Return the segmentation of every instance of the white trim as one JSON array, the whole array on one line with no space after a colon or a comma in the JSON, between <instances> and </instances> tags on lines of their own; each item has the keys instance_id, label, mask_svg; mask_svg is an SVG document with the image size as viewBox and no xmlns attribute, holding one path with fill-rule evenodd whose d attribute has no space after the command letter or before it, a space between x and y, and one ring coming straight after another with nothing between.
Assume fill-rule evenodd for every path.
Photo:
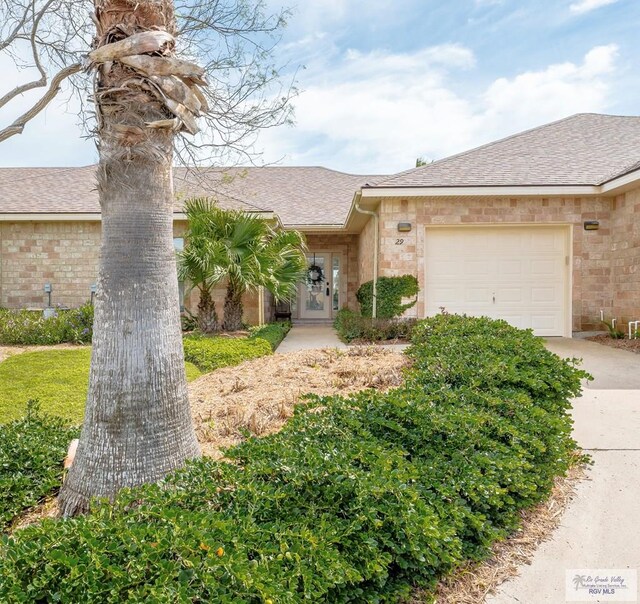
<instances>
[{"instance_id":1,"label":"white trim","mask_svg":"<svg viewBox=\"0 0 640 604\"><path fill-rule=\"evenodd\" d=\"M602 193L610 192L616 189L630 185L634 183L640 179L640 169L616 178L601 185Z\"/></svg>"},{"instance_id":2,"label":"white trim","mask_svg":"<svg viewBox=\"0 0 640 604\"><path fill-rule=\"evenodd\" d=\"M282 226L286 230L296 230L306 232L311 232L316 231L320 232L325 231L330 231L343 230L345 225L339 224L286 224Z\"/></svg>"},{"instance_id":3,"label":"white trim","mask_svg":"<svg viewBox=\"0 0 640 604\"><path fill-rule=\"evenodd\" d=\"M22 222L26 221L37 222L53 222L76 221L85 221L90 222L101 221L101 213L70 213L66 214L56 213L0 213L0 222Z\"/></svg>"},{"instance_id":4,"label":"white trim","mask_svg":"<svg viewBox=\"0 0 640 604\"><path fill-rule=\"evenodd\" d=\"M602 194L602 186L576 185L574 186L503 186L471 187L397 187L383 188L379 187L363 188L361 192L363 198L410 197L475 197L498 196L560 196L593 195Z\"/></svg>"},{"instance_id":5,"label":"white trim","mask_svg":"<svg viewBox=\"0 0 640 604\"><path fill-rule=\"evenodd\" d=\"M102 218L101 213L92 213L0 213L0 222L23 222L27 221L34 222L101 222ZM265 219L280 219L274 212L247 212L248 214L259 216ZM173 222L187 221L187 215L183 212L173 212Z\"/></svg>"}]
</instances>

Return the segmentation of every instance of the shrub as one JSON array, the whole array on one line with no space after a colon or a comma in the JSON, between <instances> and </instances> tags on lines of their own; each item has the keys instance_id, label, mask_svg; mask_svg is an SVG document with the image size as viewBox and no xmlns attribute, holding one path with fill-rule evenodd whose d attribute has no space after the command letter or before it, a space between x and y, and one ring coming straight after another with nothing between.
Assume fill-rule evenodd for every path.
<instances>
[{"instance_id":1,"label":"shrub","mask_svg":"<svg viewBox=\"0 0 640 604\"><path fill-rule=\"evenodd\" d=\"M291 322L277 322L275 323L270 323L261 327L252 329L250 336L250 339L259 338L266 340L270 345L274 352L283 340L291 328Z\"/></svg>"},{"instance_id":2,"label":"shrub","mask_svg":"<svg viewBox=\"0 0 640 604\"><path fill-rule=\"evenodd\" d=\"M406 275L397 277L379 277L377 281L377 319L388 319L400 316L408 309L413 307L417 303L417 298L406 304L401 303L403 298L417 296L419 289L417 278L412 275ZM362 284L358 290L356 296L361 308L361 314L365 317L372 317L373 297L373 281L369 281Z\"/></svg>"},{"instance_id":3,"label":"shrub","mask_svg":"<svg viewBox=\"0 0 640 604\"><path fill-rule=\"evenodd\" d=\"M195 462L158 484L121 492L114 506L98 505L89 516L65 522L47 520L3 539L0 549L0 601L143 602L198 601L301 604L309 601L339 603L397 601L415 585L428 586L465 559L485 556L492 542L517 527L520 510L546 497L553 477L567 470L577 448L570 436L569 398L578 394L584 373L545 350L541 341L502 322L443 316L419 323L409 352L415 363L403 387L384 393L369 390L347 399L338 396L313 399L297 407L293 418L280 433L250 440L226 452L232 463L206 460Z\"/></svg>"},{"instance_id":4,"label":"shrub","mask_svg":"<svg viewBox=\"0 0 640 604\"><path fill-rule=\"evenodd\" d=\"M13 310L0 310L0 344L11 345L49 345L63 343L74 343L78 344L91 342L93 322L93 306L88 303L78 308L69 310L58 310L55 316L45 319L41 311Z\"/></svg>"},{"instance_id":5,"label":"shrub","mask_svg":"<svg viewBox=\"0 0 640 604\"><path fill-rule=\"evenodd\" d=\"M408 340L416 323L415 319L374 319L362 316L348 309L344 308L337 313L334 325L338 334L343 341L350 342L357 340L370 342L392 340Z\"/></svg>"},{"instance_id":6,"label":"shrub","mask_svg":"<svg viewBox=\"0 0 640 604\"><path fill-rule=\"evenodd\" d=\"M237 338L209 337L201 335L190 335L183 338L185 360L194 364L201 370L205 372L213 371L218 368L238 364L246 360L272 354L270 343L261 338Z\"/></svg>"},{"instance_id":7,"label":"shrub","mask_svg":"<svg viewBox=\"0 0 640 604\"><path fill-rule=\"evenodd\" d=\"M0 426L0 526L5 527L20 513L42 501L46 496L54 494L61 484L62 476L62 462L66 454L70 441L78 436L78 430L67 426L60 419L41 414L37 401L30 400L25 417Z\"/></svg>"}]
</instances>

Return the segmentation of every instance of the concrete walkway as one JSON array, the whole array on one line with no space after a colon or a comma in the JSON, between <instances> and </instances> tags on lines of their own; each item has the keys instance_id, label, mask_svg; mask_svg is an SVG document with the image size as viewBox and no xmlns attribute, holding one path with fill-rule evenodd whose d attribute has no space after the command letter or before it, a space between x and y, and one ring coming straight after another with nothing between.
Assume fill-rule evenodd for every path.
<instances>
[{"instance_id":1,"label":"concrete walkway","mask_svg":"<svg viewBox=\"0 0 640 604\"><path fill-rule=\"evenodd\" d=\"M277 349L276 353L285 353L308 349L329 348L346 348L346 346L338 337L333 327L329 325L294 325Z\"/></svg>"},{"instance_id":2,"label":"concrete walkway","mask_svg":"<svg viewBox=\"0 0 640 604\"><path fill-rule=\"evenodd\" d=\"M563 604L568 601L565 583L565 571L576 569L634 569L640 573L640 441L640 355L582 340L554 338L548 341L548 348L564 357L583 357L585 367L596 379L574 403L572 414L575 420L574 435L579 444L591 455L593 462L586 479L578 485L576 496L563 515L561 525L537 551L531 565L520 568L520 575L503 584L495 596L487 598L487 604ZM629 593L629 599L615 601L640 601L640 595ZM605 599L591 599L592 603L614 601Z\"/></svg>"}]
</instances>

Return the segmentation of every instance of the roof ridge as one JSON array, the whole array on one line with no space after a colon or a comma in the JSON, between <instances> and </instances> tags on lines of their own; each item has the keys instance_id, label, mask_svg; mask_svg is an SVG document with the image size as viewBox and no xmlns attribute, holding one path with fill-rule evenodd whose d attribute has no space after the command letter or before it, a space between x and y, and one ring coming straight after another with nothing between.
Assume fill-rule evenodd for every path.
<instances>
[{"instance_id":1,"label":"roof ridge","mask_svg":"<svg viewBox=\"0 0 640 604\"><path fill-rule=\"evenodd\" d=\"M454 159L460 158L465 156L497 145L520 137L536 131L540 131L563 122L585 115L604 115L595 113L577 113L551 122L509 135L498 140L489 142L479 146L433 161L425 166L416 167L394 175L388 179L379 183L374 186L387 186L387 183L391 183L397 178L406 174L418 171L425 171L433 167Z\"/></svg>"}]
</instances>

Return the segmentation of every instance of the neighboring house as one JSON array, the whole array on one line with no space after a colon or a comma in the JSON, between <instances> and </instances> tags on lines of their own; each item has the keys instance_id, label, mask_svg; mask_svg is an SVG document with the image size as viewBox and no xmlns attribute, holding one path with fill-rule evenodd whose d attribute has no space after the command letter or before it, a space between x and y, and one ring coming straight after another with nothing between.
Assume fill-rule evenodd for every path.
<instances>
[{"instance_id":1,"label":"neighboring house","mask_svg":"<svg viewBox=\"0 0 640 604\"><path fill-rule=\"evenodd\" d=\"M421 289L417 304L409 313L421 317L445 310L501 317L520 327L531 327L539 335L553 336L600 328L600 316L617 317L619 324L640 318L640 118L581 114L394 176L353 176L321 168L291 168L283 167L176 170L175 236L179 247L185 224L181 200L196 195L216 196L221 206L239 208L280 221L284 226L305 232L310 252L309 262L323 268L323 281L314 286L302 282L293 312L296 319L330 320L341 306L357 307L355 293L360 284L374 277L411 273L418 277ZM0 169L0 307L41 307L45 304L44 283L53 284L53 302L73 306L86 300L96 276L99 250L100 218L93 167L60 169L46 168ZM256 322L258 295L247 295L247 321ZM197 302L192 294L184 303L192 308Z\"/></svg>"}]
</instances>

